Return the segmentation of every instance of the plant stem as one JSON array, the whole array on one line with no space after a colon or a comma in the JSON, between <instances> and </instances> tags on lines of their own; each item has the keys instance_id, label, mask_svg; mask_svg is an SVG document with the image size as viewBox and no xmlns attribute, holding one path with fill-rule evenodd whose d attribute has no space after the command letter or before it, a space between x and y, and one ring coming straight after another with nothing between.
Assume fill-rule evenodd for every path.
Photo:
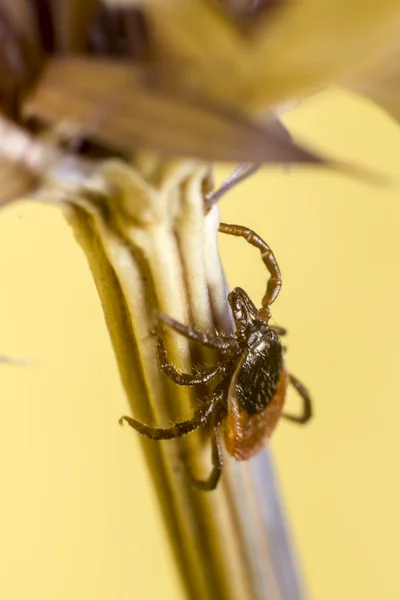
<instances>
[{"instance_id":1,"label":"plant stem","mask_svg":"<svg viewBox=\"0 0 400 600\"><path fill-rule=\"evenodd\" d=\"M218 254L217 237L219 218L217 207L207 208L203 200L211 177L209 166L189 161L161 160L153 156L137 156L134 168L120 162L108 162L83 185L57 194L51 189L41 197L61 202L78 241L85 253L97 286L125 390L134 417L148 424L164 425L190 416L197 399L191 389L177 386L161 373L157 359L154 334L156 309L180 321L211 332L215 326L228 330L232 327L226 300L226 285ZM182 439L159 443L141 437L143 451L157 491L162 512L189 597L195 600L281 600L297 600L300 595L270 463L264 452L249 464L238 464L228 459L219 487L212 493L201 492L194 487L188 474L188 469L203 479L210 470L210 450L205 432L195 432ZM188 340L172 331L166 330L164 336L170 360L181 369L190 372L194 360ZM204 361L212 359L211 353L198 350L195 356ZM129 435L127 429L120 434Z\"/></svg>"}]
</instances>

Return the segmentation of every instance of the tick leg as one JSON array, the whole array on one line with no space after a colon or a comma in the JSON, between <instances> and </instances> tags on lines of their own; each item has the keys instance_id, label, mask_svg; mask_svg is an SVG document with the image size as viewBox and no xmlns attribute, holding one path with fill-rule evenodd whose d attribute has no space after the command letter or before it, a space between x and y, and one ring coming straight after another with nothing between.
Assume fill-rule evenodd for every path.
<instances>
[{"instance_id":1,"label":"tick leg","mask_svg":"<svg viewBox=\"0 0 400 600\"><path fill-rule=\"evenodd\" d=\"M214 427L211 435L212 453L212 470L207 480L199 480L192 476L192 479L195 486L201 490L206 491L212 491L216 488L220 478L223 466L223 456L218 430L219 432L219 427Z\"/></svg>"},{"instance_id":2,"label":"tick leg","mask_svg":"<svg viewBox=\"0 0 400 600\"><path fill-rule=\"evenodd\" d=\"M182 373L175 369L173 365L169 362L166 349L163 341L159 336L157 339L157 345L160 367L164 373L179 385L186 386L193 386L206 384L219 373L224 372L226 365L223 363L219 363L215 366L209 367L204 367L200 373L194 375L190 374Z\"/></svg>"},{"instance_id":3,"label":"tick leg","mask_svg":"<svg viewBox=\"0 0 400 600\"><path fill-rule=\"evenodd\" d=\"M159 312L158 315L163 322L182 335L190 339L197 341L206 346L214 349L225 350L233 347L237 345L236 341L233 337L217 335L216 336L208 334L181 323L169 316Z\"/></svg>"},{"instance_id":4,"label":"tick leg","mask_svg":"<svg viewBox=\"0 0 400 600\"><path fill-rule=\"evenodd\" d=\"M271 249L266 242L251 229L238 225L231 225L220 222L219 231L234 236L243 237L246 241L260 250L262 259L270 274L265 294L262 301L262 305L264 312L261 308L261 316L269 318L268 306L273 303L278 295L282 285L281 273L276 259Z\"/></svg>"},{"instance_id":5,"label":"tick leg","mask_svg":"<svg viewBox=\"0 0 400 600\"><path fill-rule=\"evenodd\" d=\"M303 424L307 423L312 416L312 405L311 398L308 391L299 380L298 380L293 376L289 374L289 380L301 397L303 401L303 413L298 416L290 415L283 413L282 416L291 421Z\"/></svg>"},{"instance_id":6,"label":"tick leg","mask_svg":"<svg viewBox=\"0 0 400 600\"><path fill-rule=\"evenodd\" d=\"M283 336L287 335L287 331L286 329L279 326L269 325L269 328L277 334L277 335L282 336Z\"/></svg>"},{"instance_id":7,"label":"tick leg","mask_svg":"<svg viewBox=\"0 0 400 600\"><path fill-rule=\"evenodd\" d=\"M152 427L146 425L128 416L123 416L119 421L120 425L126 422L139 433L147 437L152 440L167 440L181 437L193 431L207 422L211 416L216 406L217 400L213 398L208 404L202 405L199 409L195 411L193 418L189 420L177 423L168 429Z\"/></svg>"}]
</instances>

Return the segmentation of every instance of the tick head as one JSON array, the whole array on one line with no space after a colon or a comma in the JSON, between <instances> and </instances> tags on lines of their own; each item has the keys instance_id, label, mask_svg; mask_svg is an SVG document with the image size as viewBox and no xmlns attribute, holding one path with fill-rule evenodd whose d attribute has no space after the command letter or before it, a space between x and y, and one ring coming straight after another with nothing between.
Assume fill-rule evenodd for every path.
<instances>
[{"instance_id":1,"label":"tick head","mask_svg":"<svg viewBox=\"0 0 400 600\"><path fill-rule=\"evenodd\" d=\"M242 288L236 287L228 296L228 301L230 305L237 328L243 331L243 330L252 325L253 321L260 318L259 312L247 294Z\"/></svg>"}]
</instances>

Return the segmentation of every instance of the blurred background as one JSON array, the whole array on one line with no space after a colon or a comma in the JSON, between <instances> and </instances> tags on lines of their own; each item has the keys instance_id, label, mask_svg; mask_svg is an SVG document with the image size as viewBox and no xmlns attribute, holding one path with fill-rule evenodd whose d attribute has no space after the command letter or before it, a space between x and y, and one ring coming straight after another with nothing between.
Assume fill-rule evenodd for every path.
<instances>
[{"instance_id":1,"label":"blurred background","mask_svg":"<svg viewBox=\"0 0 400 600\"><path fill-rule=\"evenodd\" d=\"M397 574L400 539L399 425L400 419L400 238L400 129L382 111L354 96L333 90L307 101L284 119L292 131L318 148L388 175L388 186L377 187L334 173L297 168L288 173L279 168L263 170L221 200L222 220L251 226L272 246L283 272L283 290L272 310L275 322L289 329L287 361L291 371L307 385L314 399L315 419L304 428L283 422L276 432L271 444L306 592L312 600L399 598L400 586ZM85 259L58 209L24 202L5 208L0 217L0 354L33 361L29 366L0 365L0 463L2 487L0 498L0 596L8 600L89 600L171 598L178 600L184 596L135 435L117 425L127 407L97 295ZM221 237L220 248L230 286L241 285L258 304L265 288L266 274L257 252L240 240ZM224 167L217 170L218 181L232 170ZM298 399L294 393L288 401L296 411Z\"/></svg>"}]
</instances>

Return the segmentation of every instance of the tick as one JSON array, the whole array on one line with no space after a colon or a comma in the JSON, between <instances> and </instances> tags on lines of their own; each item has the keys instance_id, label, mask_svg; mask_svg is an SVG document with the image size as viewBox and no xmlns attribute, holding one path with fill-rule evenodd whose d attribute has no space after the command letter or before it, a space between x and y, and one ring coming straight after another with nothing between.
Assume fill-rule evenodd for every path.
<instances>
[{"instance_id":1,"label":"tick","mask_svg":"<svg viewBox=\"0 0 400 600\"><path fill-rule=\"evenodd\" d=\"M178 423L167 429L148 426L128 416L121 417L120 422L125 421L138 432L153 440L163 440L181 437L204 425L209 425L211 432L212 458L212 472L206 481L193 478L195 485L203 490L214 490L222 473L223 459L220 436L222 430L227 452L236 460L247 460L256 454L270 437L281 416L294 422L304 424L312 417L311 400L308 391L296 378L287 372L284 360L284 349L279 338L287 333L284 329L270 325L270 306L277 297L282 283L280 270L272 250L254 231L243 226L220 223L219 231L230 235L242 237L249 243L260 250L262 259L270 274L261 307L257 309L245 291L237 286L227 297L234 318L235 330L233 334L210 334L183 324L164 314L159 314L159 318L168 326L184 336L218 352L219 360L215 365L202 367L196 374L181 373L170 363L163 340L157 337L157 346L160 366L163 372L177 384L185 386L201 386L212 382L216 383L211 394L194 413L191 419ZM303 401L302 415L296 416L282 412L289 383L296 389Z\"/></svg>"}]
</instances>

